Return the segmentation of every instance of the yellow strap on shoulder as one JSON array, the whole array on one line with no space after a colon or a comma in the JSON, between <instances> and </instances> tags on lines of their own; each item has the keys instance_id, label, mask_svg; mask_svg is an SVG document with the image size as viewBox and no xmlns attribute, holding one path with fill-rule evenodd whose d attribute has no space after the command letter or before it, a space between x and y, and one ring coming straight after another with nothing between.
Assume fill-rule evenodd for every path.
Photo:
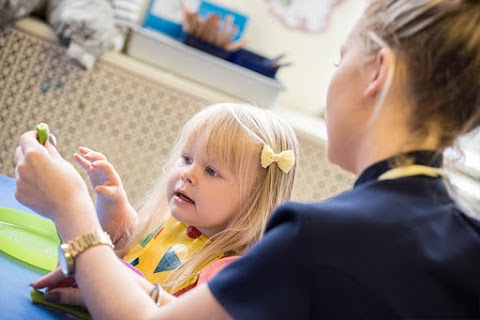
<instances>
[{"instance_id":1,"label":"yellow strap on shoulder","mask_svg":"<svg viewBox=\"0 0 480 320\"><path fill-rule=\"evenodd\" d=\"M379 176L377 180L390 180L405 177L422 175L431 177L435 178L443 175L443 172L441 168L437 168L428 166L420 165L410 165L406 166L402 166L391 169Z\"/></svg>"}]
</instances>

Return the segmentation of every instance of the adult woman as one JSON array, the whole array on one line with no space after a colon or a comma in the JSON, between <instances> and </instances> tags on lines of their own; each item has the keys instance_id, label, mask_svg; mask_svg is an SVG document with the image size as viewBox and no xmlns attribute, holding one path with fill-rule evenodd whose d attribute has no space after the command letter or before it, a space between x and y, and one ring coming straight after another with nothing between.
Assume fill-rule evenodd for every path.
<instances>
[{"instance_id":1,"label":"adult woman","mask_svg":"<svg viewBox=\"0 0 480 320\"><path fill-rule=\"evenodd\" d=\"M225 269L207 285L198 287L172 303L157 309L147 293L133 280L118 275L127 271L114 266L116 260L112 250L106 246L94 246L76 258L76 277L87 305L93 315L98 317L175 318L295 318L478 318L480 314L480 224L461 211L449 197L439 169L442 151L460 135L480 125L480 2L476 0L373 0L342 47L342 59L330 85L327 104L328 150L329 158L344 168L360 175L353 189L324 203L314 204L286 204L276 211L262 240L243 257ZM49 155L34 140L34 134L28 133L22 137L16 152L17 197L21 202L54 219L63 239L69 239L100 228L93 207L87 199L87 192L76 173L64 163L52 146L47 145ZM94 260L112 268L90 271ZM45 185L40 192L35 188L37 182Z\"/></svg>"}]
</instances>

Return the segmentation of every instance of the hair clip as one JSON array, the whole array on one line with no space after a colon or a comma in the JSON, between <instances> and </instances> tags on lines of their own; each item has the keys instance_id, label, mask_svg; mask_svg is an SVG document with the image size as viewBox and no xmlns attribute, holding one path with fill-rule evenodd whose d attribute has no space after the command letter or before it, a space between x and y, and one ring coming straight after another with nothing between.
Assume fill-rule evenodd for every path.
<instances>
[{"instance_id":1,"label":"hair clip","mask_svg":"<svg viewBox=\"0 0 480 320\"><path fill-rule=\"evenodd\" d=\"M273 149L268 145L264 145L261 154L261 164L263 168L267 168L269 166L274 162L276 162L278 166L284 173L288 173L294 165L295 161L295 155L293 150L289 150L283 151L278 154L274 153Z\"/></svg>"}]
</instances>

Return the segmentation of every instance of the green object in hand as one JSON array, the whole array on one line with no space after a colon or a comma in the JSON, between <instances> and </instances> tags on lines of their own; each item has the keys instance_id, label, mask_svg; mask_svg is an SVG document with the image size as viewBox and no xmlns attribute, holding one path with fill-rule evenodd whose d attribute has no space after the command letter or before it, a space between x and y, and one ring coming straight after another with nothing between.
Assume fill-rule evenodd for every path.
<instances>
[{"instance_id":1,"label":"green object in hand","mask_svg":"<svg viewBox=\"0 0 480 320\"><path fill-rule=\"evenodd\" d=\"M48 139L50 134L50 132L48 124L44 123L41 123L36 126L37 134L37 139L43 146Z\"/></svg>"},{"instance_id":2,"label":"green object in hand","mask_svg":"<svg viewBox=\"0 0 480 320\"><path fill-rule=\"evenodd\" d=\"M43 306L68 313L80 319L90 320L91 317L87 309L79 306L64 305L62 304L54 303L43 300L43 295L44 293L34 289L31 289L30 294L31 299L33 303L39 305Z\"/></svg>"}]
</instances>

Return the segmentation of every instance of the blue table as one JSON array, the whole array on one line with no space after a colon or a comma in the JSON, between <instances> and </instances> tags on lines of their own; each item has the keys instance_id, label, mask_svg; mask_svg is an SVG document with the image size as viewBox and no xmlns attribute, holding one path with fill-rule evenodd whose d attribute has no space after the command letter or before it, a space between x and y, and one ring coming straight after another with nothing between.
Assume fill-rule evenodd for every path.
<instances>
[{"instance_id":1,"label":"blue table","mask_svg":"<svg viewBox=\"0 0 480 320\"><path fill-rule=\"evenodd\" d=\"M25 263L0 251L0 319L4 320L9 319L73 319L73 317L62 312L48 309L32 304L30 297L30 289L29 284L47 272L43 270ZM34 211L20 204L15 198L15 179L0 175L0 207L7 207L17 209L37 215Z\"/></svg>"}]
</instances>

